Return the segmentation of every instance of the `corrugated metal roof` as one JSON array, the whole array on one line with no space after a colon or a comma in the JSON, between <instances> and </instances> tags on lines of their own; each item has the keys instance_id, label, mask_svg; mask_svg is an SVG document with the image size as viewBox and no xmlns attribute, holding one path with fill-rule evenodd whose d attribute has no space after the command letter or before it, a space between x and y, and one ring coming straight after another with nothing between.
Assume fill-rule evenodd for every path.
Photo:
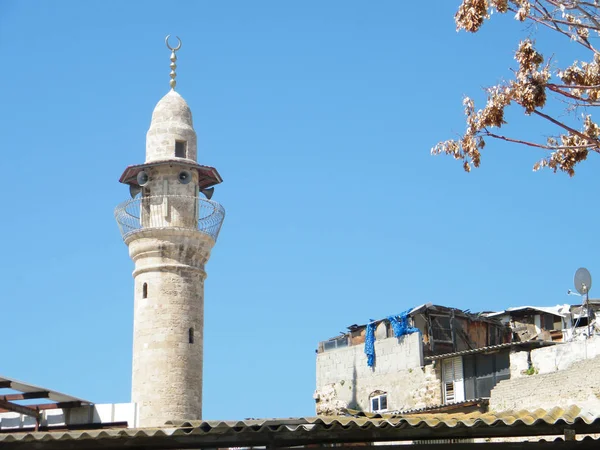
<instances>
[{"instance_id":1,"label":"corrugated metal roof","mask_svg":"<svg viewBox=\"0 0 600 450\"><path fill-rule=\"evenodd\" d=\"M600 418L573 406L567 409L555 408L549 411L507 411L500 413L444 413L389 415L382 416L362 413L360 417L319 417L292 419L270 419L227 422L221 421L187 421L170 423L161 428L127 429L32 433L13 433L0 435L0 445L3 450L34 448L42 450L56 450L82 448L100 448L104 449L139 448L153 449L258 446L286 447L311 444L392 441L406 441L428 439L443 439L539 436L551 436L564 435L566 428L578 434L600 433Z\"/></svg>"},{"instance_id":2,"label":"corrugated metal roof","mask_svg":"<svg viewBox=\"0 0 600 450\"><path fill-rule=\"evenodd\" d=\"M458 356L489 352L515 347L538 347L555 345L562 344L558 342L533 340L532 341L528 341L507 343L472 349L449 353L431 356L424 357L424 361L431 361Z\"/></svg>"},{"instance_id":3,"label":"corrugated metal roof","mask_svg":"<svg viewBox=\"0 0 600 450\"><path fill-rule=\"evenodd\" d=\"M440 314L441 315L449 315L453 312L458 317L466 317L472 320L476 320L484 322L498 324L498 320L488 315L491 314L499 314L501 313L478 314L472 313L468 310L464 311L457 308L448 307L440 305L435 305L431 303L427 303L415 307L410 310L408 314L411 317L419 313L427 311ZM347 327L350 331L354 331L358 329L364 328L368 325L366 324L353 324ZM388 321L387 317L371 321L368 323L378 324L385 321ZM330 340L336 337L329 339Z\"/></svg>"},{"instance_id":4,"label":"corrugated metal roof","mask_svg":"<svg viewBox=\"0 0 600 450\"><path fill-rule=\"evenodd\" d=\"M411 420L417 419L429 426L436 426L440 424L451 426L460 425L473 426L479 421L491 426L502 424L510 426L515 426L521 423L528 425L541 422L548 424L554 424L561 422L571 424L581 421L590 424L596 421L600 424L600 416L594 413L584 411L579 407L574 405L567 408L556 407L550 410L538 409L534 411L520 410L511 410L499 412L480 412L476 411L467 413L457 412L420 414L414 413L388 413L378 414L363 412L358 413L356 417L364 417L370 419L392 420L396 419ZM417 426L421 423L410 422Z\"/></svg>"},{"instance_id":5,"label":"corrugated metal roof","mask_svg":"<svg viewBox=\"0 0 600 450\"><path fill-rule=\"evenodd\" d=\"M551 307L527 306L514 307L510 307L505 310L486 314L487 317L493 317L505 314L509 314L512 312L520 312L530 310L554 315L564 317L569 313L570 305L566 304L558 305Z\"/></svg>"},{"instance_id":6,"label":"corrugated metal roof","mask_svg":"<svg viewBox=\"0 0 600 450\"><path fill-rule=\"evenodd\" d=\"M489 403L489 398L485 398L481 397L481 398L472 399L458 402L452 402L440 404L419 408L414 408L406 410L400 410L392 411L388 414L401 415L412 414L425 412L429 411L434 412L434 411L443 412L439 410L445 409L449 409L448 410L456 408L457 409L467 407L478 407L483 406L487 407Z\"/></svg>"}]
</instances>

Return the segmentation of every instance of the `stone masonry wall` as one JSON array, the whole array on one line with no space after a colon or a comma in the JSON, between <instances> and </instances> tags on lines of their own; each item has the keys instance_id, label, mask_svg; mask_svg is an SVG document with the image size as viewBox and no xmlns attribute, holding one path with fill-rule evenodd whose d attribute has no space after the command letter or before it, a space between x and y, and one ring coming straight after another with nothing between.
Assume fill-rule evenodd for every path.
<instances>
[{"instance_id":1,"label":"stone masonry wall","mask_svg":"<svg viewBox=\"0 0 600 450\"><path fill-rule=\"evenodd\" d=\"M197 161L197 137L193 127L191 110L183 98L176 91L172 90L159 101L154 110L150 127L147 133L146 146L146 162L158 161L168 159L175 159L175 141L185 141L187 145L187 152L186 159Z\"/></svg>"},{"instance_id":2,"label":"stone masonry wall","mask_svg":"<svg viewBox=\"0 0 600 450\"><path fill-rule=\"evenodd\" d=\"M600 342L600 338L596 337L586 341L577 341L539 349L512 353L510 362L511 368L511 379L500 382L491 392L490 409L497 411L512 409L524 409L533 410L538 408L549 409L556 406L566 407L574 404L582 408L600 413ZM527 371L530 359L531 369Z\"/></svg>"},{"instance_id":3,"label":"stone masonry wall","mask_svg":"<svg viewBox=\"0 0 600 450\"><path fill-rule=\"evenodd\" d=\"M388 410L402 410L422 407L441 403L441 389L440 378L433 365L422 367L423 362L421 336L418 332L399 338L388 338L376 340L375 345L376 362L373 368L368 367L363 345L352 346L324 352L317 355L317 388L315 394L317 414L331 415L339 413L342 407L370 411L370 396L378 390L388 393Z\"/></svg>"},{"instance_id":4,"label":"stone masonry wall","mask_svg":"<svg viewBox=\"0 0 600 450\"><path fill-rule=\"evenodd\" d=\"M548 410L556 406L564 408L574 405L591 412L600 413L600 378L598 374L600 370L600 356L592 359L582 361L568 369L545 374L536 374L502 381L491 391L490 410L499 411L516 409L534 410L540 408Z\"/></svg>"},{"instance_id":5,"label":"stone masonry wall","mask_svg":"<svg viewBox=\"0 0 600 450\"><path fill-rule=\"evenodd\" d=\"M132 387L132 401L138 405L139 426L160 426L169 420L199 420L202 415L202 372L203 364L204 280L206 276L204 268L213 244L212 238L198 231L166 228L143 230L131 235L127 240L131 257L135 263L134 278L135 288Z\"/></svg>"}]
</instances>

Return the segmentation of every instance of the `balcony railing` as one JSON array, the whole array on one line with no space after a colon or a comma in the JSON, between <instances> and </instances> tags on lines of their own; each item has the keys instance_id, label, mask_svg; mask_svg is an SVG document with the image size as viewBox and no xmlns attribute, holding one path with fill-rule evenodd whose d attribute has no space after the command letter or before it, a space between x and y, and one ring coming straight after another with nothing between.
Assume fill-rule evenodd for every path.
<instances>
[{"instance_id":1,"label":"balcony railing","mask_svg":"<svg viewBox=\"0 0 600 450\"><path fill-rule=\"evenodd\" d=\"M225 209L218 203L204 199L191 196L164 195L160 196L139 197L123 202L115 208L115 217L124 239L131 234L144 229L173 227L197 230L210 236L216 241L225 215Z\"/></svg>"}]
</instances>

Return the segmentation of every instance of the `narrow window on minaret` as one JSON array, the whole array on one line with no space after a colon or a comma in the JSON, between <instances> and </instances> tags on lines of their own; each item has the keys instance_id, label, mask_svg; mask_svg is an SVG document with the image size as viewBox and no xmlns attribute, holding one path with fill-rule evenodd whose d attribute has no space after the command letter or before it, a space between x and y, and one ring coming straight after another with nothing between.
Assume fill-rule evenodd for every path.
<instances>
[{"instance_id":1,"label":"narrow window on minaret","mask_svg":"<svg viewBox=\"0 0 600 450\"><path fill-rule=\"evenodd\" d=\"M148 292L148 287L147 283L144 283L143 286L142 291L142 296L144 299L147 298Z\"/></svg>"},{"instance_id":2,"label":"narrow window on minaret","mask_svg":"<svg viewBox=\"0 0 600 450\"><path fill-rule=\"evenodd\" d=\"M175 156L181 158L185 158L187 157L186 152L187 154L187 142L185 141L176 141L175 144Z\"/></svg>"},{"instance_id":3,"label":"narrow window on minaret","mask_svg":"<svg viewBox=\"0 0 600 450\"><path fill-rule=\"evenodd\" d=\"M193 327L188 329L188 340L190 344L193 344L194 342L194 331Z\"/></svg>"}]
</instances>

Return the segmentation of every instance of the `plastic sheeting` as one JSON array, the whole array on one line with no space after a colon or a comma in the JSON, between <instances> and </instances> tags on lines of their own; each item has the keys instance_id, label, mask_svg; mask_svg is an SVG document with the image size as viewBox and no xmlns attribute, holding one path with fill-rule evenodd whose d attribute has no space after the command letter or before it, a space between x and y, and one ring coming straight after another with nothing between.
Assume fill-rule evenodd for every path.
<instances>
[{"instance_id":1,"label":"plastic sheeting","mask_svg":"<svg viewBox=\"0 0 600 450\"><path fill-rule=\"evenodd\" d=\"M412 309L409 309L398 315L386 317L390 323L394 332L394 336L398 338L405 335L420 331L419 329L409 325L408 317L409 313ZM376 322L371 322L367 324L365 338L365 344L364 351L367 356L367 363L369 367L374 367L375 363L375 349L374 345L375 341L375 336Z\"/></svg>"},{"instance_id":2,"label":"plastic sheeting","mask_svg":"<svg viewBox=\"0 0 600 450\"><path fill-rule=\"evenodd\" d=\"M375 350L374 346L375 340L375 329L376 327L374 322L372 322L367 324L365 338L365 346L364 351L367 356L367 363L369 367L373 367L375 363Z\"/></svg>"},{"instance_id":3,"label":"plastic sheeting","mask_svg":"<svg viewBox=\"0 0 600 450\"><path fill-rule=\"evenodd\" d=\"M394 332L394 337L398 338L407 334L410 334L415 332L419 332L419 329L414 327L409 326L408 315L411 309L409 309L400 314L396 316L390 316L387 318L390 322L391 325Z\"/></svg>"}]
</instances>

